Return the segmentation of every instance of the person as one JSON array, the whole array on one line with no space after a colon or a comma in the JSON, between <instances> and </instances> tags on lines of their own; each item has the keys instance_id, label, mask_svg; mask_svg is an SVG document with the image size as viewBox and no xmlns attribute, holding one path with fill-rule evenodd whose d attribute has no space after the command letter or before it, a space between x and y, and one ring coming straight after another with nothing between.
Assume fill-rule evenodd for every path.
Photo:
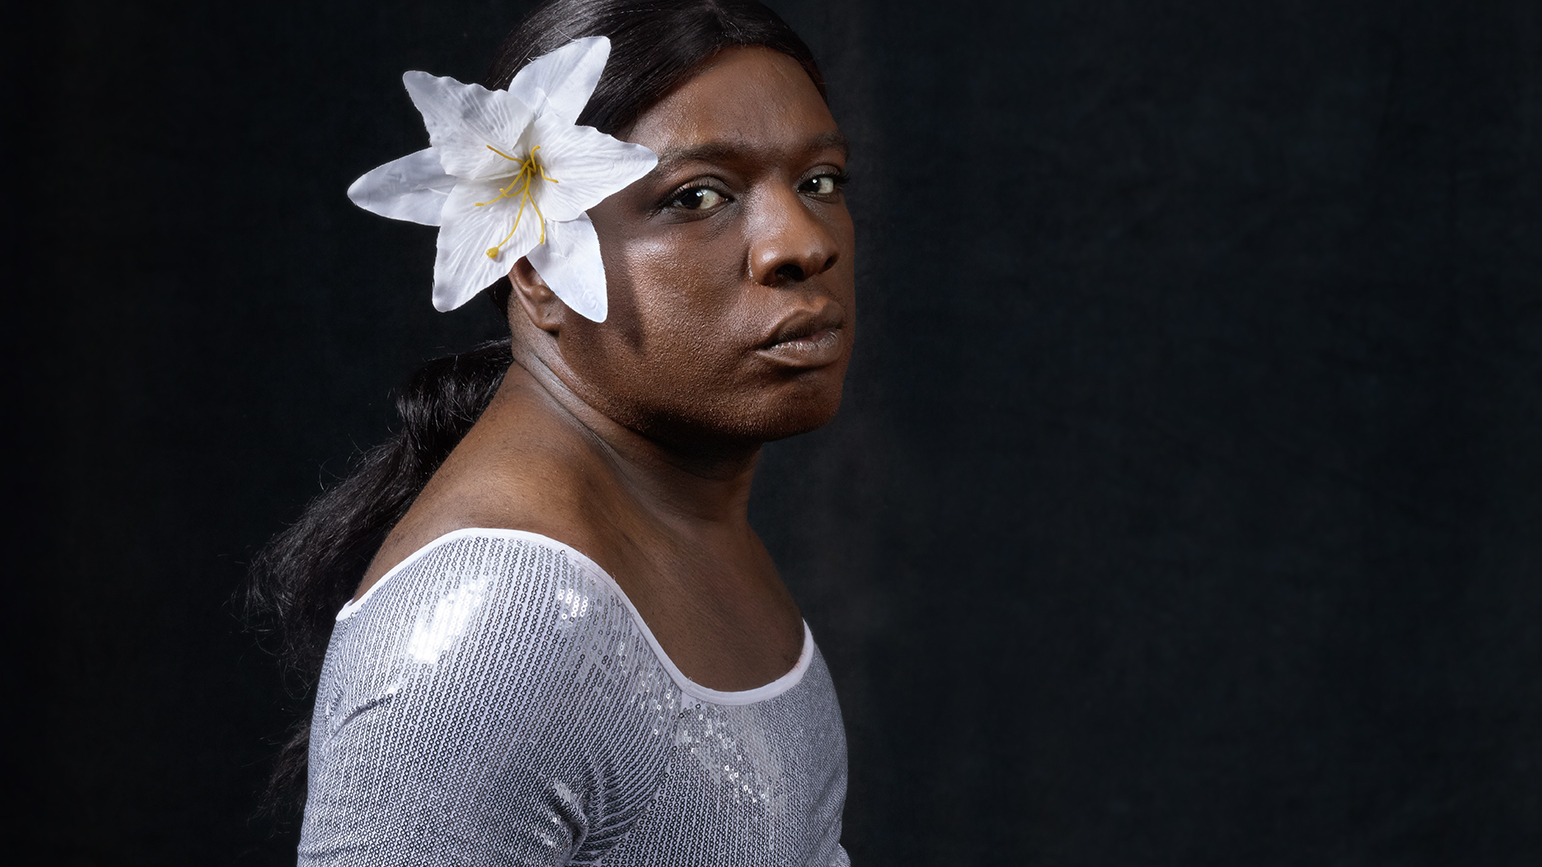
<instances>
[{"instance_id":1,"label":"person","mask_svg":"<svg viewBox=\"0 0 1542 867\"><path fill-rule=\"evenodd\" d=\"M510 337L428 365L398 399L405 427L278 537L254 564L253 603L277 612L287 660L317 684L312 723L287 746L277 779L305 775L307 791L299 854L301 864L848 865L839 839L846 786L845 738L833 684L809 630L746 516L750 487L762 444L823 426L838 409L855 327L854 230L843 196L847 147L827 106L824 81L808 48L774 13L752 0L554 0L529 15L501 49L487 90L411 72L406 80L435 146L363 177L350 195L372 211L441 225L434 301L442 307L460 304L496 272L489 296L508 320ZM485 130L518 115L503 141Z\"/></svg>"}]
</instances>

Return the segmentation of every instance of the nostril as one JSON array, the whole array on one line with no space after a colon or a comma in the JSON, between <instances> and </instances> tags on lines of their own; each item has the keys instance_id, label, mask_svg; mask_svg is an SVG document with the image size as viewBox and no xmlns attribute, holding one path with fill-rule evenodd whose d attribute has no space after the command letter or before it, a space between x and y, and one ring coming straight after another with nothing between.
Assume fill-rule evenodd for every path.
<instances>
[{"instance_id":1,"label":"nostril","mask_svg":"<svg viewBox=\"0 0 1542 867\"><path fill-rule=\"evenodd\" d=\"M801 266L789 263L781 266L775 272L778 278L784 281L793 282L798 282L803 281L806 277L804 270Z\"/></svg>"}]
</instances>

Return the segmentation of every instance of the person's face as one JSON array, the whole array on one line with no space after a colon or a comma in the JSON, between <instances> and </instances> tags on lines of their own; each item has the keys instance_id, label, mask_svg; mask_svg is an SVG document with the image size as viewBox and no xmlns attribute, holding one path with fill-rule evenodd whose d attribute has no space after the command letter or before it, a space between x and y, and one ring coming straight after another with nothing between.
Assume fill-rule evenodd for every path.
<instances>
[{"instance_id":1,"label":"person's face","mask_svg":"<svg viewBox=\"0 0 1542 867\"><path fill-rule=\"evenodd\" d=\"M842 192L847 155L844 140L812 81L795 60L767 48L728 49L644 115L623 138L648 146L660 157L655 171L589 211L601 243L611 311L606 322L597 324L569 314L557 338L564 362L577 380L568 384L589 404L623 425L665 441L730 440L767 441L813 429L831 419L838 406L854 333L854 231Z\"/></svg>"}]
</instances>

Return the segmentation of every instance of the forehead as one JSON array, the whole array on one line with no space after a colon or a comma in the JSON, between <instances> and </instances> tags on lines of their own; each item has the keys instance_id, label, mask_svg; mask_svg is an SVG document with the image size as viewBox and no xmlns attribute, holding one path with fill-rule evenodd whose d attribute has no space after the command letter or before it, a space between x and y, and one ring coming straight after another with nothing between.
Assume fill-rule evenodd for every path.
<instances>
[{"instance_id":1,"label":"forehead","mask_svg":"<svg viewBox=\"0 0 1542 867\"><path fill-rule=\"evenodd\" d=\"M653 149L667 163L671 153L713 144L744 152L798 153L839 141L839 130L817 88L798 62L783 53L761 47L739 47L725 50L640 117L625 138Z\"/></svg>"}]
</instances>

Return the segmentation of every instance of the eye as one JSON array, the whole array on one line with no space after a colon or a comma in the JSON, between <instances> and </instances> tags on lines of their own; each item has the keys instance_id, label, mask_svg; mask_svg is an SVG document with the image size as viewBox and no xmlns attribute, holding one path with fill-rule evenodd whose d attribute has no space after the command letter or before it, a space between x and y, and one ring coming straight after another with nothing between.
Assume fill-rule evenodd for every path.
<instances>
[{"instance_id":1,"label":"eye","mask_svg":"<svg viewBox=\"0 0 1542 867\"><path fill-rule=\"evenodd\" d=\"M712 210L721 206L729 201L726 195L710 187L703 187L699 186L685 189L678 193L668 202L668 206L676 209L692 211L705 211Z\"/></svg>"},{"instance_id":2,"label":"eye","mask_svg":"<svg viewBox=\"0 0 1542 867\"><path fill-rule=\"evenodd\" d=\"M848 179L844 173L826 173L809 178L799 185L799 191L804 194L820 197L828 197L836 195L843 187Z\"/></svg>"}]
</instances>

